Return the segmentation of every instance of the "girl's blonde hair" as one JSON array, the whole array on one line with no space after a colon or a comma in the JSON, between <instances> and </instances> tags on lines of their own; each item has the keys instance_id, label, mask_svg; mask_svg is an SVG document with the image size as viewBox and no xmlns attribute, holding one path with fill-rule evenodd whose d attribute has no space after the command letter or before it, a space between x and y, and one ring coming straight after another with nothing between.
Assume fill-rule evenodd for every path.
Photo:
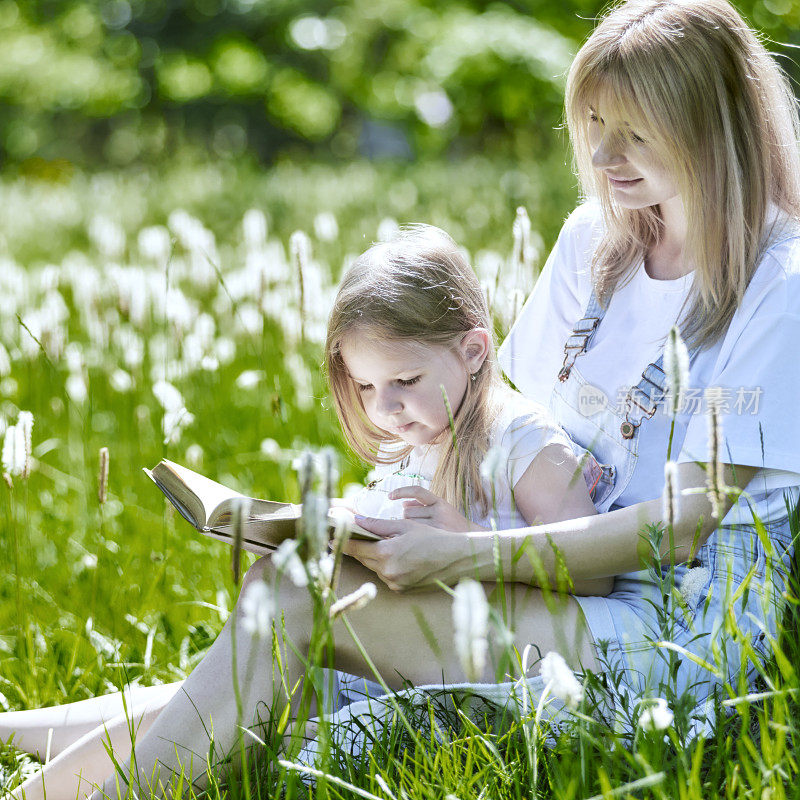
<instances>
[{"instance_id":1,"label":"girl's blonde hair","mask_svg":"<svg viewBox=\"0 0 800 800\"><path fill-rule=\"evenodd\" d=\"M600 197L607 229L594 255L593 279L602 303L607 303L616 285L628 276L662 234L662 222L656 207L628 210L613 202L607 178L592 167L588 133L589 105L610 108L648 142L670 174L683 201L688 223L685 256L697 272L682 333L693 346L708 347L724 333L747 287L770 235L769 204L774 204L792 218L800 218L800 166L797 104L784 73L733 7L723 0L630 0L610 10L580 50L569 71L566 94L566 117L583 191L588 196Z\"/></svg>"},{"instance_id":2,"label":"girl's blonde hair","mask_svg":"<svg viewBox=\"0 0 800 800\"><path fill-rule=\"evenodd\" d=\"M468 378L466 393L459 407L453 409L454 431L445 430L441 437L442 451L431 490L470 516L475 508L485 515L491 506L480 477L480 465L490 445L491 432L499 409L498 389L504 387L496 365L490 316L480 283L454 241L442 230L425 224L406 227L391 241L373 245L353 263L343 278L329 319L325 356L325 366L336 412L347 440L356 454L370 463L394 463L403 459L413 447L370 423L353 380L349 376L341 354L341 343L347 335L373 336L380 340L410 341L456 349L465 334L476 328L487 329L492 340L489 354L473 380Z\"/></svg>"}]
</instances>

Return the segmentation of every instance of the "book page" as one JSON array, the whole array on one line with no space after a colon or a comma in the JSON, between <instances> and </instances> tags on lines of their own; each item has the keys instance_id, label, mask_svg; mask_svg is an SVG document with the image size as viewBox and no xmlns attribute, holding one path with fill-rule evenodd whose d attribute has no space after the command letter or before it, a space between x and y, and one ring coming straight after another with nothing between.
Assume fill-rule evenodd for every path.
<instances>
[{"instance_id":1,"label":"book page","mask_svg":"<svg viewBox=\"0 0 800 800\"><path fill-rule=\"evenodd\" d=\"M198 527L205 527L211 518L215 509L227 500L243 497L240 493L176 463L163 459L154 470L155 474L163 467L174 475L198 500L203 510L203 518L195 520ZM175 495L174 486L169 487Z\"/></svg>"}]
</instances>

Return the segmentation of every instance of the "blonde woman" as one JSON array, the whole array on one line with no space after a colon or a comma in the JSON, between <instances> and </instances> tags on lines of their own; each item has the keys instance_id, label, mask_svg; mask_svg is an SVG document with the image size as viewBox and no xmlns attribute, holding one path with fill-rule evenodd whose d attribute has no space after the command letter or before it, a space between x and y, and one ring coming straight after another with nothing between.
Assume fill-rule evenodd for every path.
<instances>
[{"instance_id":1,"label":"blonde woman","mask_svg":"<svg viewBox=\"0 0 800 800\"><path fill-rule=\"evenodd\" d=\"M573 668L602 669L611 661L637 698L652 696L669 680L661 641L665 614L672 645L695 653L711 670L683 657L675 679L700 701L716 681L734 681L775 637L791 543L786 509L800 496L800 422L793 410L800 392L800 371L792 354L800 337L800 173L797 110L787 83L752 31L725 0L632 0L610 11L581 49L570 70L566 100L568 125L587 202L569 218L535 290L501 351L501 362L521 391L549 406L564 430L616 471L614 507L609 513L501 532L446 530L433 501L416 506L413 519L361 521L386 538L378 543L351 542L336 591L342 595L378 575L384 582L373 602L352 616L352 625L381 673L395 687L401 675L416 684L463 681L465 675L452 647L451 599L434 585L476 575L515 612L513 645L561 650ZM272 699L271 643L248 635L237 610L201 663L159 714L158 703L145 712L135 754L138 774L147 776L159 762L163 773L208 748L207 723L224 749L236 741L235 706L231 685L231 629L236 626L241 674L254 659L263 665L242 700L248 718ZM572 597L555 613L543 601L533 561L554 573L552 542L558 547L574 580L617 577L608 597ZM663 344L673 326L678 324L689 347L689 407L665 414ZM300 651L309 641L311 606L306 592L281 579L278 600L288 634ZM659 543L666 581L673 563L676 588L663 608L662 587L644 567L650 546L641 532L663 523L666 511L672 526ZM336 627L334 660L337 668L368 677L370 671L344 628ZM714 436L707 435L706 390L715 396ZM667 454L677 465L670 468L671 502L663 506ZM288 653L289 680L301 677L303 664ZM506 579L503 586L492 586L498 557ZM766 523L766 537L756 535L752 511ZM506 643L490 642L490 656L499 661ZM518 558L522 548L539 558ZM488 666L483 680L498 678ZM246 582L260 576L261 563Z\"/></svg>"}]
</instances>

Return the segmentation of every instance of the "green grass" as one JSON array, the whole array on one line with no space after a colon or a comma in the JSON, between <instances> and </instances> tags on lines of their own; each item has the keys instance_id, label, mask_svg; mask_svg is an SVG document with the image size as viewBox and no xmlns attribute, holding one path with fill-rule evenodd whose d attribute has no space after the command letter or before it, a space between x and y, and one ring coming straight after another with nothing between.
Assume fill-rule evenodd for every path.
<instances>
[{"instance_id":1,"label":"green grass","mask_svg":"<svg viewBox=\"0 0 800 800\"><path fill-rule=\"evenodd\" d=\"M539 254L521 280L529 288L564 218L575 202L574 182L563 165L495 165L477 158L458 164L329 166L281 164L263 175L250 165L174 164L161 171L81 175L58 185L5 179L6 211L0 225L0 341L10 357L10 373L0 376L0 418L11 425L22 408L34 413L32 474L0 488L0 557L7 566L0 577L0 706L17 709L74 701L119 688L125 681L166 682L188 675L223 625L237 594L231 575L229 548L201 538L169 508L140 470L166 456L258 497L300 498L291 459L305 448L331 445L341 452L342 484L363 481L366 468L344 452L319 370L326 305L344 261L375 239L382 220L428 221L442 226L465 246L494 286L489 264L500 264L499 333L513 312L512 224L518 204L529 209ZM682 741L690 709L675 705L676 723L669 736L625 736L599 721L580 721L548 749L531 738L532 724L490 716L478 727L442 700L446 745L434 738L426 711L417 725L423 734L412 738L401 728L388 728L372 756L354 761L334 749L325 768L340 783L320 779L314 797L357 797L341 781L381 798L484 798L687 797L797 797L798 679L798 586L793 585L778 659L771 660L759 688L773 693L760 701L735 706L730 717L717 705L715 733L709 740ZM163 225L181 207L213 233L191 254L178 240L168 260L147 259L136 242L143 227ZM253 797L304 796L306 786L276 765L274 736L256 755L250 783ZM174 442L164 443L161 406L152 387L165 370L194 419ZM249 207L264 210L269 230L263 271L248 272L240 221ZM296 271L289 253L290 235L297 229L309 232L313 251L306 283L323 287L299 315ZM110 448L109 500L101 508L97 499L98 450ZM11 787L24 760L8 747L0 750L0 777ZM340 232L330 241L314 233L314 220L321 211L334 214ZM116 261L128 270L142 267L131 294L119 293ZM106 236L122 234L121 245L101 245L96 217L107 216ZM207 797L244 797L243 783L209 790ZM253 386L236 384L240 375L259 372ZM171 294L166 314L161 302L168 287L182 295ZM119 369L126 373L132 387L121 391ZM78 375L86 386L86 399L79 399ZM146 280L152 288L137 302ZM296 335L301 320L308 336Z\"/></svg>"}]
</instances>

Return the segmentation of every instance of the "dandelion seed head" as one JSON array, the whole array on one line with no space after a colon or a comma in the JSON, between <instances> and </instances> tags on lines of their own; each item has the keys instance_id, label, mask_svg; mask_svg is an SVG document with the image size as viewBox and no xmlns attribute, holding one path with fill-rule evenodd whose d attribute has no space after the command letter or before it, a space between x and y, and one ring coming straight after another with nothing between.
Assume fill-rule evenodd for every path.
<instances>
[{"instance_id":1,"label":"dandelion seed head","mask_svg":"<svg viewBox=\"0 0 800 800\"><path fill-rule=\"evenodd\" d=\"M241 601L241 621L243 629L259 639L269 635L273 618L275 614L275 604L270 590L265 581L258 579L248 584Z\"/></svg>"},{"instance_id":2,"label":"dandelion seed head","mask_svg":"<svg viewBox=\"0 0 800 800\"><path fill-rule=\"evenodd\" d=\"M265 373L261 370L245 370L237 377L235 382L238 389L247 390L255 388L261 381L265 377Z\"/></svg>"},{"instance_id":3,"label":"dandelion seed head","mask_svg":"<svg viewBox=\"0 0 800 800\"><path fill-rule=\"evenodd\" d=\"M297 552L298 544L297 540L293 539L287 539L279 545L271 555L272 562L278 572L286 573L294 585L298 587L306 586L308 583L308 574L302 561Z\"/></svg>"},{"instance_id":4,"label":"dandelion seed head","mask_svg":"<svg viewBox=\"0 0 800 800\"><path fill-rule=\"evenodd\" d=\"M355 611L361 609L374 599L377 595L377 589L374 583L370 582L366 582L355 591L336 601L330 608L330 616L332 620L346 611Z\"/></svg>"},{"instance_id":5,"label":"dandelion seed head","mask_svg":"<svg viewBox=\"0 0 800 800\"><path fill-rule=\"evenodd\" d=\"M540 667L540 673L553 696L563 701L569 707L573 708L577 707L583 698L583 688L574 673L560 654L550 651L543 658Z\"/></svg>"},{"instance_id":6,"label":"dandelion seed head","mask_svg":"<svg viewBox=\"0 0 800 800\"><path fill-rule=\"evenodd\" d=\"M673 721L674 716L668 705L666 700L662 698L656 698L653 700L644 701L647 703L639 717L639 726L643 729L649 731L661 731L665 730L671 726Z\"/></svg>"},{"instance_id":7,"label":"dandelion seed head","mask_svg":"<svg viewBox=\"0 0 800 800\"><path fill-rule=\"evenodd\" d=\"M679 512L679 496L678 473L677 464L671 460L666 462L664 470L665 482L663 496L663 518L667 525L673 528Z\"/></svg>"},{"instance_id":8,"label":"dandelion seed head","mask_svg":"<svg viewBox=\"0 0 800 800\"><path fill-rule=\"evenodd\" d=\"M480 474L482 478L490 484L494 484L507 463L509 458L508 450L500 445L493 445L487 452L480 466Z\"/></svg>"},{"instance_id":9,"label":"dandelion seed head","mask_svg":"<svg viewBox=\"0 0 800 800\"><path fill-rule=\"evenodd\" d=\"M681 596L686 604L690 609L694 609L700 601L701 593L708 582L710 578L711 574L708 568L704 566L690 567L684 575L681 581L679 589Z\"/></svg>"},{"instance_id":10,"label":"dandelion seed head","mask_svg":"<svg viewBox=\"0 0 800 800\"><path fill-rule=\"evenodd\" d=\"M6 429L4 437L2 452L3 471L12 477L22 475L25 468L25 437L24 430L17 425L11 425Z\"/></svg>"},{"instance_id":11,"label":"dandelion seed head","mask_svg":"<svg viewBox=\"0 0 800 800\"><path fill-rule=\"evenodd\" d=\"M327 242L333 241L337 238L339 231L337 220L333 213L328 211L317 214L314 220L313 225L315 234L319 240Z\"/></svg>"},{"instance_id":12,"label":"dandelion seed head","mask_svg":"<svg viewBox=\"0 0 800 800\"><path fill-rule=\"evenodd\" d=\"M242 223L242 228L245 245L248 251L262 251L266 243L267 233L267 220L262 210L254 208L252 208L245 212Z\"/></svg>"},{"instance_id":13,"label":"dandelion seed head","mask_svg":"<svg viewBox=\"0 0 800 800\"><path fill-rule=\"evenodd\" d=\"M689 384L689 357L687 349L677 326L673 326L668 335L665 345L663 362L668 384L667 401L669 413L674 417L682 406L685 392Z\"/></svg>"},{"instance_id":14,"label":"dandelion seed head","mask_svg":"<svg viewBox=\"0 0 800 800\"><path fill-rule=\"evenodd\" d=\"M483 673L487 659L488 645L487 639L489 610L482 584L472 579L462 579L455 588L453 600L453 617L455 649L468 681L477 681Z\"/></svg>"}]
</instances>

